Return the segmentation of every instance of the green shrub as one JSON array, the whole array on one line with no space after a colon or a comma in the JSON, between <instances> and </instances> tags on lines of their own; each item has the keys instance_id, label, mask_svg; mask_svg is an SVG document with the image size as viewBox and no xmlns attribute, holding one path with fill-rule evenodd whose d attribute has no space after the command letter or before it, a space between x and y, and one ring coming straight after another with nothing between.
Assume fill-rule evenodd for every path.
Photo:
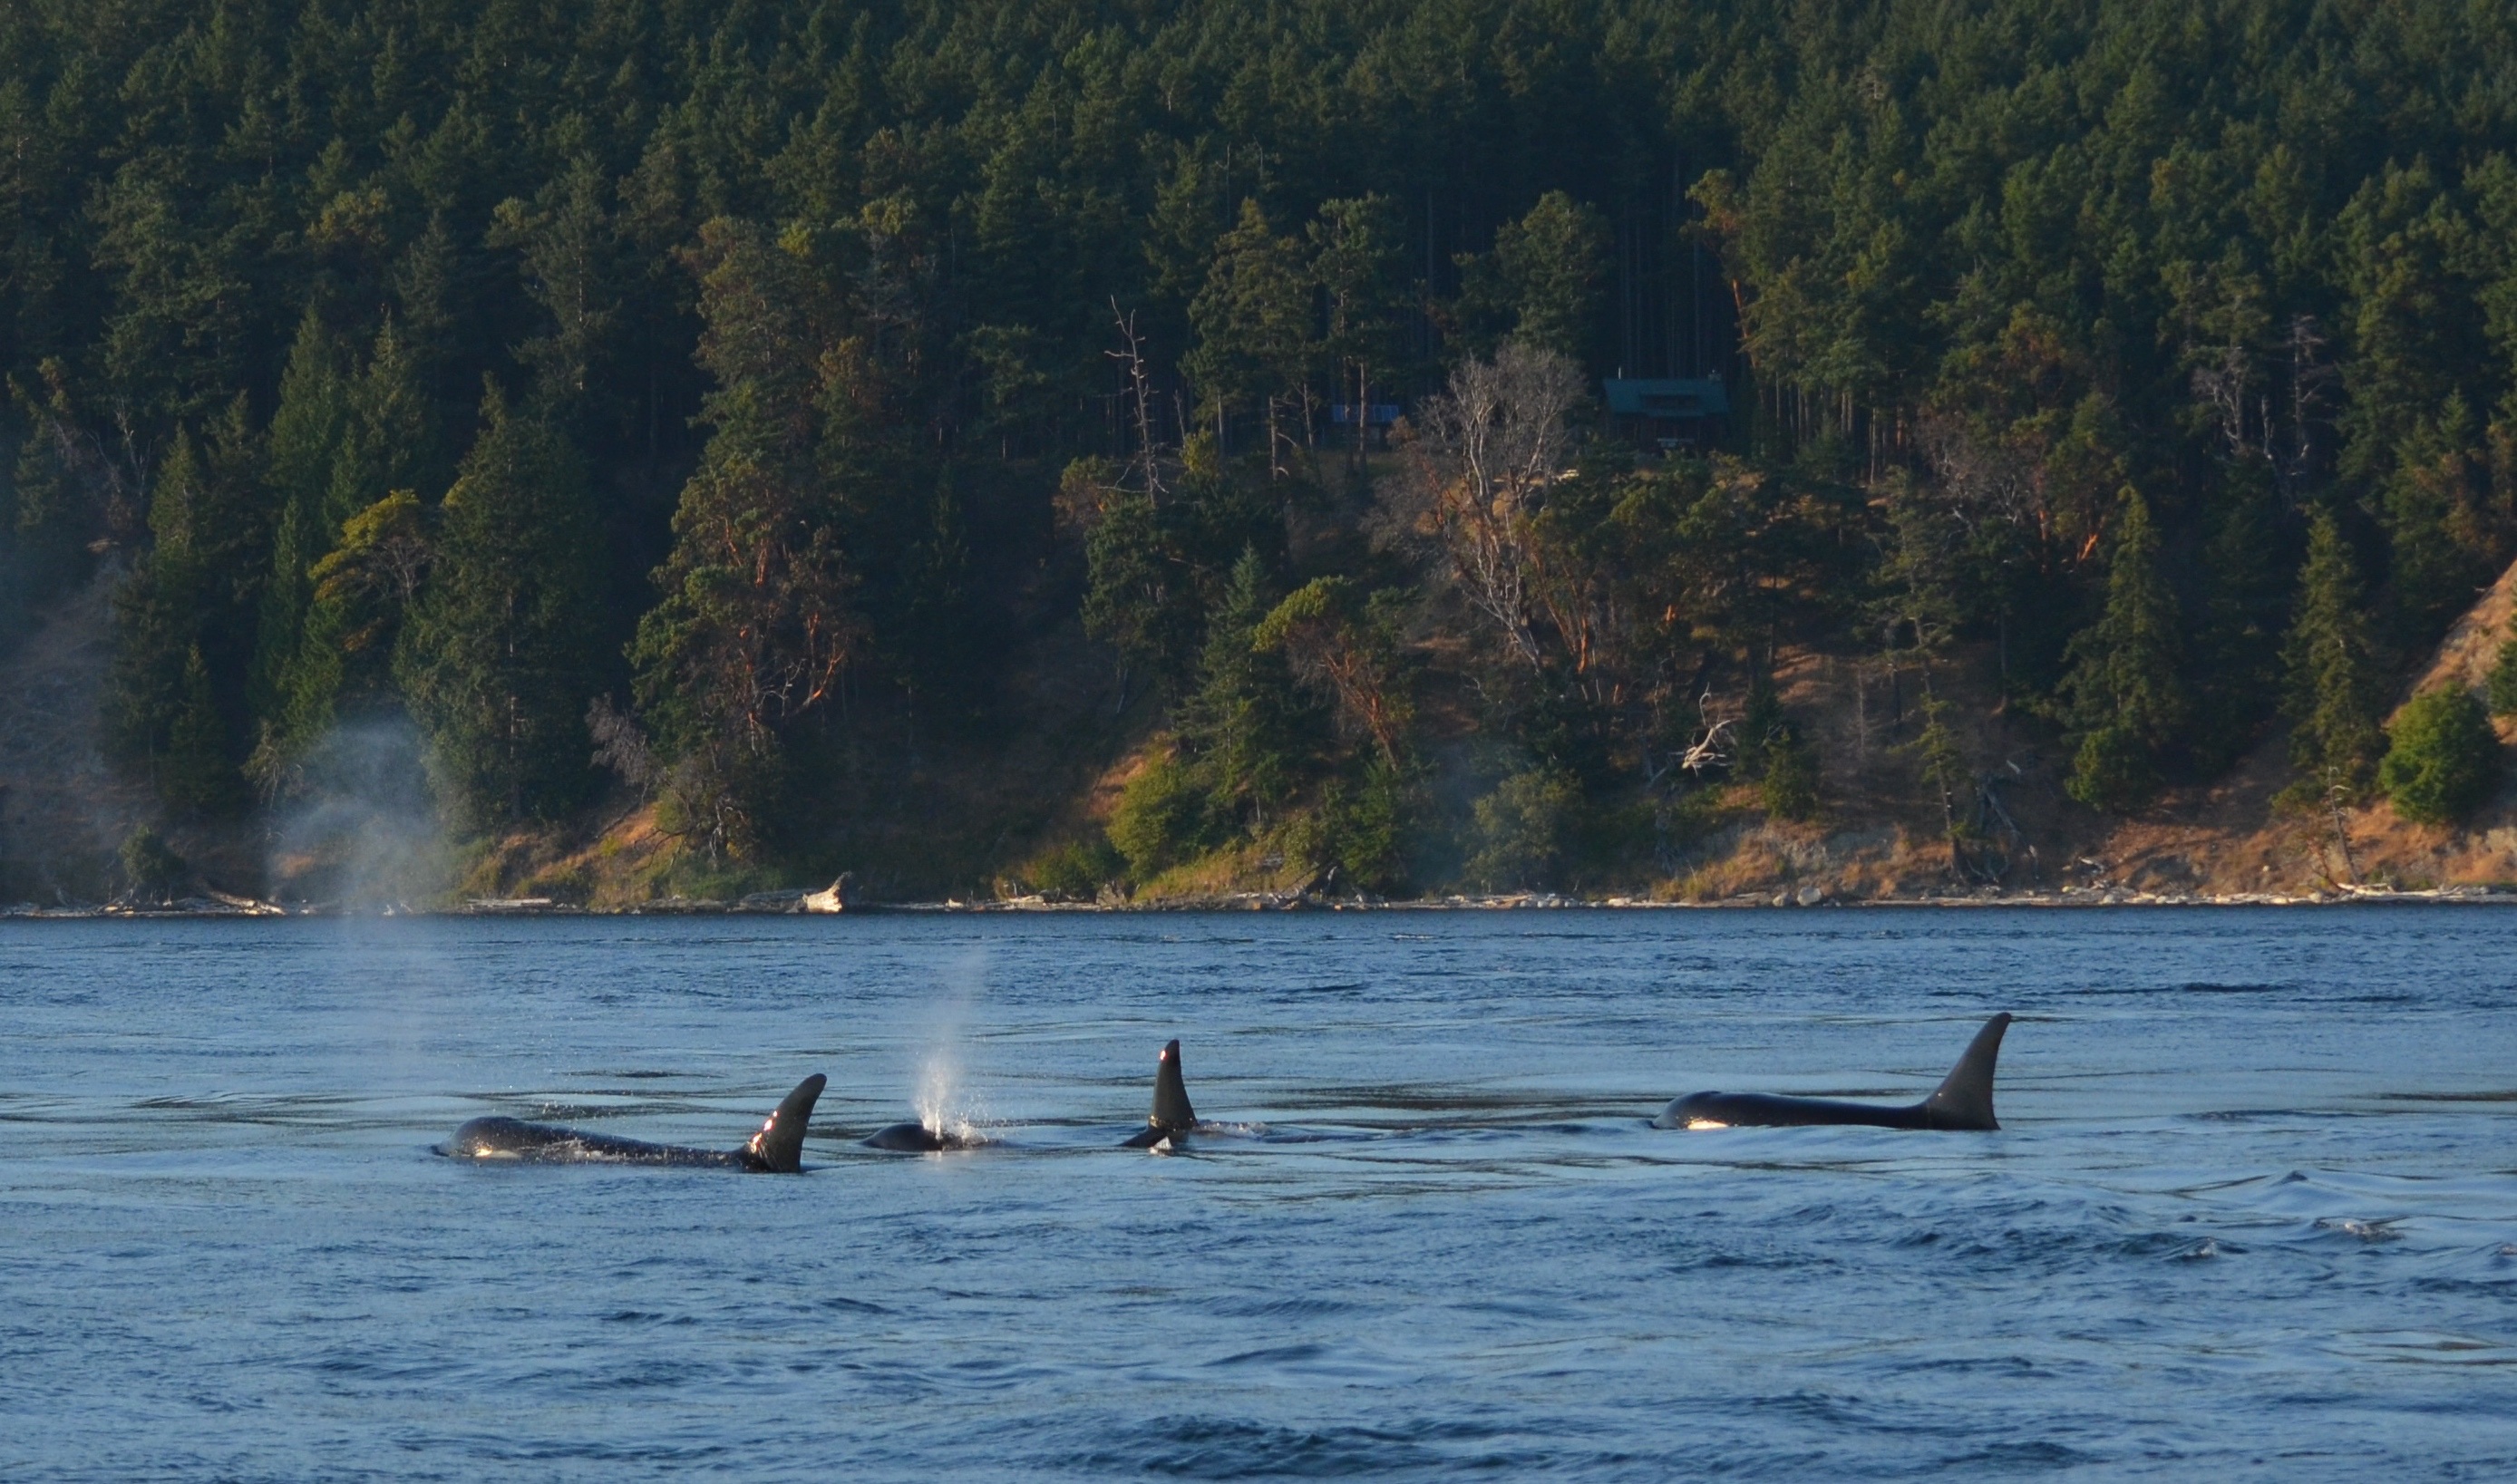
<instances>
[{"instance_id":1,"label":"green shrub","mask_svg":"<svg viewBox=\"0 0 2517 1484\"><path fill-rule=\"evenodd\" d=\"M2117 720L2099 727L2084 735L2064 788L2070 797L2095 809L2111 813L2127 813L2142 806L2156 794L2161 782L2147 744L2134 725Z\"/></svg>"},{"instance_id":2,"label":"green shrub","mask_svg":"<svg viewBox=\"0 0 2517 1484\"><path fill-rule=\"evenodd\" d=\"M1122 876L1128 864L1105 836L1067 842L1043 854L1025 867L1020 876L1033 889L1050 897L1076 901L1095 901L1104 886Z\"/></svg>"},{"instance_id":3,"label":"green shrub","mask_svg":"<svg viewBox=\"0 0 2517 1484\"><path fill-rule=\"evenodd\" d=\"M1148 879L1173 865L1192 859L1214 843L1216 832L1215 811L1207 783L1198 770L1167 750L1151 760L1122 793L1107 828L1108 839L1126 859L1130 871L1139 880Z\"/></svg>"},{"instance_id":4,"label":"green shrub","mask_svg":"<svg viewBox=\"0 0 2517 1484\"><path fill-rule=\"evenodd\" d=\"M2463 685L2452 685L2420 695L2406 705L2389 732L2390 746L2379 766L2379 782L2402 819L2420 824L2453 824L2470 815L2489 796L2496 772L2498 744L2482 702Z\"/></svg>"},{"instance_id":5,"label":"green shrub","mask_svg":"<svg viewBox=\"0 0 2517 1484\"><path fill-rule=\"evenodd\" d=\"M2517 715L2517 638L2502 643L2488 678L2488 695L2490 709L2494 715Z\"/></svg>"},{"instance_id":6,"label":"green shrub","mask_svg":"<svg viewBox=\"0 0 2517 1484\"><path fill-rule=\"evenodd\" d=\"M1735 731L1736 742L1732 764L1732 774L1742 781L1761 782L1778 750L1787 749L1792 733L1775 689L1761 672L1751 676L1744 715Z\"/></svg>"},{"instance_id":7,"label":"green shrub","mask_svg":"<svg viewBox=\"0 0 2517 1484\"><path fill-rule=\"evenodd\" d=\"M1764 776L1760 782L1761 804L1770 818L1806 822L1817 813L1819 770L1814 748L1798 735L1797 729L1785 725L1764 748Z\"/></svg>"},{"instance_id":8,"label":"green shrub","mask_svg":"<svg viewBox=\"0 0 2517 1484\"><path fill-rule=\"evenodd\" d=\"M169 847L153 828L144 825L131 832L119 847L118 855L123 874L134 893L156 900L164 900L189 872L189 863Z\"/></svg>"},{"instance_id":9,"label":"green shrub","mask_svg":"<svg viewBox=\"0 0 2517 1484\"><path fill-rule=\"evenodd\" d=\"M1552 769L1536 769L1512 776L1473 805L1473 836L1477 845L1466 867L1469 877L1489 889L1552 886L1564 866L1567 838L1580 799L1579 786L1571 777Z\"/></svg>"},{"instance_id":10,"label":"green shrub","mask_svg":"<svg viewBox=\"0 0 2517 1484\"><path fill-rule=\"evenodd\" d=\"M1336 872L1330 889L1390 894L1406 887L1407 825L1415 792L1403 770L1375 759L1357 785L1334 781L1326 789L1319 807L1288 831L1287 852L1299 854L1316 872Z\"/></svg>"}]
</instances>

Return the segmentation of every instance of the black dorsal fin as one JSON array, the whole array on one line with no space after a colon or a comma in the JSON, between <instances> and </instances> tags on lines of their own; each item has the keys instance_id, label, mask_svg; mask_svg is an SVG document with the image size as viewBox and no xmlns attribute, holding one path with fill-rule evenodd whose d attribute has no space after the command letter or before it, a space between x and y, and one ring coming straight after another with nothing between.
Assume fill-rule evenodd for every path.
<instances>
[{"instance_id":1,"label":"black dorsal fin","mask_svg":"<svg viewBox=\"0 0 2517 1484\"><path fill-rule=\"evenodd\" d=\"M1995 1119L1993 1093L1996 1060L2006 1030L2013 1018L2007 1011L1988 1018L1938 1089L1921 1105L1932 1127L1964 1130L1995 1130L2000 1126Z\"/></svg>"},{"instance_id":2,"label":"black dorsal fin","mask_svg":"<svg viewBox=\"0 0 2517 1484\"><path fill-rule=\"evenodd\" d=\"M800 1154L811 1113L827 1082L824 1074L814 1074L795 1085L746 1147L744 1153L756 1168L766 1172L794 1173L800 1171Z\"/></svg>"},{"instance_id":3,"label":"black dorsal fin","mask_svg":"<svg viewBox=\"0 0 2517 1484\"><path fill-rule=\"evenodd\" d=\"M1175 1038L1164 1047L1161 1054L1151 1115L1148 1123L1155 1127L1167 1129L1189 1129L1195 1126L1197 1120L1184 1085L1179 1042Z\"/></svg>"}]
</instances>

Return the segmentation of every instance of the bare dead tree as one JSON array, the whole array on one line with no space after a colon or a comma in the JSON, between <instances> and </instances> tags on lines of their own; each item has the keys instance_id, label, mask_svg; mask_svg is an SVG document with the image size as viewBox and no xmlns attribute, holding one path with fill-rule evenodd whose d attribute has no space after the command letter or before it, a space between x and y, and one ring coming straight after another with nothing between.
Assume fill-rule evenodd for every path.
<instances>
[{"instance_id":1,"label":"bare dead tree","mask_svg":"<svg viewBox=\"0 0 2517 1484\"><path fill-rule=\"evenodd\" d=\"M2287 442L2275 461L2277 475L2289 501L2297 503L2320 459L2313 430L2338 378L2338 370L2324 358L2327 339L2315 316L2302 313L2292 317L2282 346L2288 358L2289 425Z\"/></svg>"},{"instance_id":2,"label":"bare dead tree","mask_svg":"<svg viewBox=\"0 0 2517 1484\"><path fill-rule=\"evenodd\" d=\"M1468 603L1495 625L1512 654L1535 669L1544 663L1531 611L1538 559L1532 522L1570 464L1573 444L1566 418L1583 392L1580 371L1557 352L1508 342L1491 360L1464 360L1451 374L1448 392L1426 401L1413 429L1408 472L1392 490L1399 525L1440 550Z\"/></svg>"},{"instance_id":3,"label":"bare dead tree","mask_svg":"<svg viewBox=\"0 0 2517 1484\"><path fill-rule=\"evenodd\" d=\"M1715 716L1715 694L1709 685L1698 699L1700 727L1694 738L1676 759L1677 766L1692 776L1700 777L1707 768L1727 767L1736 755L1731 737L1739 722L1738 716Z\"/></svg>"},{"instance_id":4,"label":"bare dead tree","mask_svg":"<svg viewBox=\"0 0 2517 1484\"><path fill-rule=\"evenodd\" d=\"M1123 348L1104 355L1124 365L1128 382L1126 394L1135 444L1126 468L1158 506L1165 492L1160 442L1155 433L1154 394L1142 352L1142 342L1135 326L1135 312L1121 311L1114 296L1110 302Z\"/></svg>"},{"instance_id":5,"label":"bare dead tree","mask_svg":"<svg viewBox=\"0 0 2517 1484\"><path fill-rule=\"evenodd\" d=\"M2249 438L2248 394L2255 381L2255 369L2248 346L2233 343L2214 348L2212 359L2195 367L2190 380L2196 397L2211 406L2221 429L2225 456L2233 462L2244 461L2256 451Z\"/></svg>"}]
</instances>

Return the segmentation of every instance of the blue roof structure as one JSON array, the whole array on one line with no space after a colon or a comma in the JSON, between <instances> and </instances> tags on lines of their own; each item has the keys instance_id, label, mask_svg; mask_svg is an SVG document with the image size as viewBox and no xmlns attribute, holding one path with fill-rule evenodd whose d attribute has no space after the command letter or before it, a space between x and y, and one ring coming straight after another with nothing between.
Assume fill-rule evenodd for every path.
<instances>
[{"instance_id":1,"label":"blue roof structure","mask_svg":"<svg viewBox=\"0 0 2517 1484\"><path fill-rule=\"evenodd\" d=\"M1669 420L1693 419L1727 415L1729 410L1726 385L1720 378L1686 379L1610 378L1602 383L1609 415Z\"/></svg>"}]
</instances>

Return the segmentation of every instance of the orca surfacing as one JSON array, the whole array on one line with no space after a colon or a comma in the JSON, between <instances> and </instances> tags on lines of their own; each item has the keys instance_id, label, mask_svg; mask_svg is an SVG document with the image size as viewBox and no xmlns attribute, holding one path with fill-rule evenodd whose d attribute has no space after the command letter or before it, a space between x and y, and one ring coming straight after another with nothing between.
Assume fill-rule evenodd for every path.
<instances>
[{"instance_id":1,"label":"orca surfacing","mask_svg":"<svg viewBox=\"0 0 2517 1484\"><path fill-rule=\"evenodd\" d=\"M1152 1149L1193 1131L1199 1123L1185 1089L1179 1039L1173 1039L1166 1044L1160 1055L1152 1109L1145 1128L1123 1142L1121 1147Z\"/></svg>"},{"instance_id":2,"label":"orca surfacing","mask_svg":"<svg viewBox=\"0 0 2517 1484\"><path fill-rule=\"evenodd\" d=\"M660 1144L501 1117L485 1117L466 1122L439 1152L449 1157L484 1161L506 1160L533 1163L613 1163L693 1167L721 1167L755 1172L799 1173L801 1147L813 1108L827 1081L817 1073L797 1084L747 1144L735 1151L714 1151Z\"/></svg>"},{"instance_id":3,"label":"orca surfacing","mask_svg":"<svg viewBox=\"0 0 2517 1484\"><path fill-rule=\"evenodd\" d=\"M1957 1063L1935 1092L1917 1104L1899 1107L1758 1093L1699 1092L1672 1101L1653 1122L1654 1127L1697 1129L1745 1126L1865 1125L1897 1128L1986 1131L1999 1129L1993 1107L1993 1081L1998 1050L2013 1016L2005 1012L1993 1015L1977 1034Z\"/></svg>"},{"instance_id":4,"label":"orca surfacing","mask_svg":"<svg viewBox=\"0 0 2517 1484\"><path fill-rule=\"evenodd\" d=\"M894 1152L928 1153L955 1151L978 1147L982 1140L929 1127L923 1122L912 1121L885 1126L860 1142L864 1147Z\"/></svg>"}]
</instances>

